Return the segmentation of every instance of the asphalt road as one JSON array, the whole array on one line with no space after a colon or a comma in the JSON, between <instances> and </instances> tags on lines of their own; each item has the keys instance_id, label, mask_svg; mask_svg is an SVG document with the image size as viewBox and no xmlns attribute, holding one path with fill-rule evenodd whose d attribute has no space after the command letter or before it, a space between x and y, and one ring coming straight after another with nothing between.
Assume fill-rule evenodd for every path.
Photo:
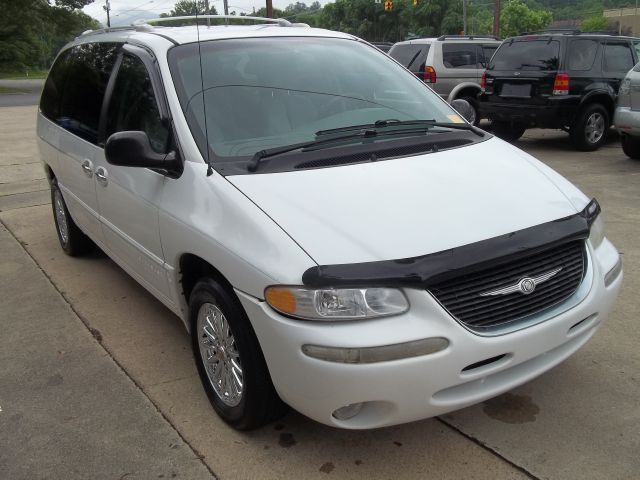
<instances>
[{"instance_id":1,"label":"asphalt road","mask_svg":"<svg viewBox=\"0 0 640 480\"><path fill-rule=\"evenodd\" d=\"M15 91L11 93L0 93L0 107L15 106L24 106L37 105L39 102L40 96L44 83L44 79L36 79L14 80L0 79L0 87L5 87Z\"/></svg>"},{"instance_id":2,"label":"asphalt road","mask_svg":"<svg viewBox=\"0 0 640 480\"><path fill-rule=\"evenodd\" d=\"M5 254L0 259L2 308L0 318L0 478L208 478L386 478L469 478L636 479L640 470L640 379L639 318L640 256L636 248L640 230L640 163L625 158L615 139L600 151L586 154L573 151L564 133L531 131L517 144L560 172L602 203L608 235L624 255L625 279L622 294L609 321L587 346L560 366L528 384L495 399L439 418L374 431L352 432L324 427L292 411L281 421L251 433L236 433L215 417L202 390L191 357L188 338L178 319L105 256L99 253L83 258L66 257L57 244L46 181L37 160L34 132L35 107L0 108L0 247Z\"/></svg>"}]
</instances>

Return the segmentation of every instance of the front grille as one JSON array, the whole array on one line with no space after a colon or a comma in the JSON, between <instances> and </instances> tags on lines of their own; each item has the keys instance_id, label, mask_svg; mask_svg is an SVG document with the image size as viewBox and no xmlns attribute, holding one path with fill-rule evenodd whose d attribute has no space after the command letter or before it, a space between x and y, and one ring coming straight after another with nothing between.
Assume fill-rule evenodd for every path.
<instances>
[{"instance_id":1,"label":"front grille","mask_svg":"<svg viewBox=\"0 0 640 480\"><path fill-rule=\"evenodd\" d=\"M571 296L578 289L586 270L586 255L584 241L580 240L554 247L513 261L501 262L478 271L463 273L455 278L430 287L429 290L439 302L446 309L459 321L472 330L483 332L513 324L524 318L541 312L561 302ZM526 295L519 291L502 295L484 296L479 295L516 284L525 277L533 278L554 270L562 268L556 275L541 283L537 284L533 293Z\"/></svg>"}]
</instances>

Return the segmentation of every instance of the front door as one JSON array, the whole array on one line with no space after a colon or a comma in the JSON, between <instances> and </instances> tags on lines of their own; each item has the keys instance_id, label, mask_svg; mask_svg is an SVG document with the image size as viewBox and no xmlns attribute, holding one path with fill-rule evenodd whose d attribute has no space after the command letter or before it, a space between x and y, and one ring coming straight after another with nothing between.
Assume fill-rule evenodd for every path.
<instances>
[{"instance_id":1,"label":"front door","mask_svg":"<svg viewBox=\"0 0 640 480\"><path fill-rule=\"evenodd\" d=\"M169 285L164 265L164 257L159 233L158 210L166 178L163 174L146 168L115 166L107 163L102 149L95 155L96 190L103 232L107 247L114 259L133 276L157 296L168 301L169 297ZM129 51L134 47L126 46L115 77L111 79L110 88L112 92L104 116L105 140L114 133L124 131L142 131L148 134L153 149L160 153L166 151L169 134L166 122L162 121L149 72L141 58Z\"/></svg>"}]
</instances>

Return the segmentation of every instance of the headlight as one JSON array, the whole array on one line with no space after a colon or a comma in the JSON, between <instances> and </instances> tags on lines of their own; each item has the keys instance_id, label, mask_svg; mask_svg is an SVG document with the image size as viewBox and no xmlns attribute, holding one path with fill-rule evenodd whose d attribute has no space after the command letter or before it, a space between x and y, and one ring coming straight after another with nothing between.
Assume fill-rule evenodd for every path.
<instances>
[{"instance_id":1,"label":"headlight","mask_svg":"<svg viewBox=\"0 0 640 480\"><path fill-rule=\"evenodd\" d=\"M408 310L409 304L401 290L389 288L311 289L294 286L270 286L265 291L265 299L270 306L280 313L300 319L328 321L361 319L381 317L400 314Z\"/></svg>"},{"instance_id":2,"label":"headlight","mask_svg":"<svg viewBox=\"0 0 640 480\"><path fill-rule=\"evenodd\" d=\"M598 248L603 241L605 237L605 227L603 222L602 215L599 215L593 222L591 226L589 239L594 249Z\"/></svg>"}]
</instances>

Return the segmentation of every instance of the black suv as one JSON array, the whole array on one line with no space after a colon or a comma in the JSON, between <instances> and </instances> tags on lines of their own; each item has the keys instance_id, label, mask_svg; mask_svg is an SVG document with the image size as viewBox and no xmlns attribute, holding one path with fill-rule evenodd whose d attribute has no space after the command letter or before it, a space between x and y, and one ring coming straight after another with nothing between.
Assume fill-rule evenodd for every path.
<instances>
[{"instance_id":1,"label":"black suv","mask_svg":"<svg viewBox=\"0 0 640 480\"><path fill-rule=\"evenodd\" d=\"M640 39L618 36L574 33L549 33L520 36L506 39L493 56L481 80L480 110L481 116L492 120L494 133L507 140L517 140L529 127L556 128L568 131L575 148L586 151L596 150L603 142L612 120L618 88L625 75L638 61Z\"/></svg>"}]
</instances>

